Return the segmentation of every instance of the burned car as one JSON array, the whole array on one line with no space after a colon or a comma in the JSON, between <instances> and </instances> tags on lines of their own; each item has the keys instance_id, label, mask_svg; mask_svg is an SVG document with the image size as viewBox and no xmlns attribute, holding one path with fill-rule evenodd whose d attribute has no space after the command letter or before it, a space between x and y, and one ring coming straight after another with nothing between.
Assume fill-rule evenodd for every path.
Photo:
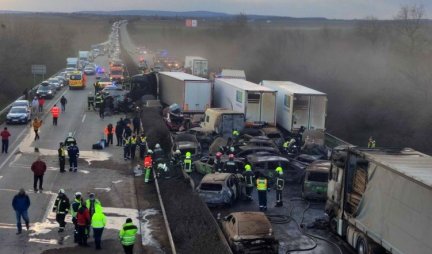
<instances>
[{"instance_id":1,"label":"burned car","mask_svg":"<svg viewBox=\"0 0 432 254\"><path fill-rule=\"evenodd\" d=\"M274 148L278 150L279 149L277 145L274 142L274 141L266 137L262 136L263 137L255 137L248 140L243 140L233 145L235 151L238 151L239 147L244 146L264 147L270 147Z\"/></svg>"},{"instance_id":2,"label":"burned car","mask_svg":"<svg viewBox=\"0 0 432 254\"><path fill-rule=\"evenodd\" d=\"M221 228L231 248L234 253L273 253L277 254L279 251L279 242L275 239L271 223L270 222L265 214L261 212L234 212L223 218L221 222Z\"/></svg>"},{"instance_id":3,"label":"burned car","mask_svg":"<svg viewBox=\"0 0 432 254\"><path fill-rule=\"evenodd\" d=\"M196 160L197 159L201 156L201 146L197 139L195 135L186 133L179 133L177 134L173 134L172 137L172 142L173 146L172 148L172 152L174 152L179 149L181 153L184 157L188 151L192 154L192 159Z\"/></svg>"},{"instance_id":4,"label":"burned car","mask_svg":"<svg viewBox=\"0 0 432 254\"><path fill-rule=\"evenodd\" d=\"M245 158L250 155L258 153L265 154L267 154L280 155L280 151L277 149L272 147L254 146L243 146L239 147L237 152L235 153L236 157L241 158Z\"/></svg>"},{"instance_id":5,"label":"burned car","mask_svg":"<svg viewBox=\"0 0 432 254\"><path fill-rule=\"evenodd\" d=\"M202 200L210 206L223 205L231 205L235 203L242 196L241 175L238 175L230 173L212 173L204 176L196 190Z\"/></svg>"},{"instance_id":6,"label":"burned car","mask_svg":"<svg viewBox=\"0 0 432 254\"><path fill-rule=\"evenodd\" d=\"M193 168L199 173L204 175L207 174L215 172L215 162L216 160L215 156L205 156L198 160L193 163ZM242 159L235 158L234 161L238 170L237 172L223 171L226 173L239 173L243 172L244 164ZM222 156L221 161L225 170L226 166L228 159L229 161L228 156Z\"/></svg>"},{"instance_id":7,"label":"burned car","mask_svg":"<svg viewBox=\"0 0 432 254\"><path fill-rule=\"evenodd\" d=\"M307 165L300 162L294 160L290 160L284 157L276 155L251 155L247 157L247 161L251 164L252 168L255 173L259 172L263 174L268 178L270 183L271 184L275 176L275 169L280 165L283 169L283 174L286 181L291 182L295 182L300 183L303 179L305 173L305 169Z\"/></svg>"},{"instance_id":8,"label":"burned car","mask_svg":"<svg viewBox=\"0 0 432 254\"><path fill-rule=\"evenodd\" d=\"M321 161L316 161L312 163L307 167L302 186L302 194L303 198L308 199L314 199L325 200L327 197L327 191L328 179L330 167L330 162L323 160Z\"/></svg>"}]
</instances>

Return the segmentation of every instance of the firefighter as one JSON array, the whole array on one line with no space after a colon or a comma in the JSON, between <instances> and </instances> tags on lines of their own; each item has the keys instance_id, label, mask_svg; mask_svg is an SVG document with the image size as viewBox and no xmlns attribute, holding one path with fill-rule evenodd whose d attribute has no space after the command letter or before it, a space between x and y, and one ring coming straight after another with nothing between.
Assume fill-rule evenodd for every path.
<instances>
[{"instance_id":1,"label":"firefighter","mask_svg":"<svg viewBox=\"0 0 432 254\"><path fill-rule=\"evenodd\" d=\"M215 172L222 172L223 168L223 164L221 160L222 154L221 152L217 152L216 155L215 168Z\"/></svg>"},{"instance_id":2,"label":"firefighter","mask_svg":"<svg viewBox=\"0 0 432 254\"><path fill-rule=\"evenodd\" d=\"M172 165L177 169L182 167L180 167L181 165L181 151L177 149L174 153L172 157Z\"/></svg>"},{"instance_id":3,"label":"firefighter","mask_svg":"<svg viewBox=\"0 0 432 254\"><path fill-rule=\"evenodd\" d=\"M276 175L276 187L275 185L276 193L276 203L275 207L282 207L283 205L282 193L284 188L283 170L281 166L278 166L275 171Z\"/></svg>"},{"instance_id":4,"label":"firefighter","mask_svg":"<svg viewBox=\"0 0 432 254\"><path fill-rule=\"evenodd\" d=\"M88 105L88 109L89 111L91 107L94 111L95 109L95 97L93 93L89 92L87 99Z\"/></svg>"},{"instance_id":5,"label":"firefighter","mask_svg":"<svg viewBox=\"0 0 432 254\"><path fill-rule=\"evenodd\" d=\"M77 243L78 241L78 233L77 216L78 210L81 206L82 200L82 193L80 192L76 192L75 194L75 198L71 206L71 211L72 221L74 225L74 242Z\"/></svg>"},{"instance_id":6,"label":"firefighter","mask_svg":"<svg viewBox=\"0 0 432 254\"><path fill-rule=\"evenodd\" d=\"M146 155L144 160L145 176L145 183L148 183L150 180L151 173L153 161L152 156L153 152L152 150L148 150L147 155Z\"/></svg>"},{"instance_id":7,"label":"firefighter","mask_svg":"<svg viewBox=\"0 0 432 254\"><path fill-rule=\"evenodd\" d=\"M240 133L235 127L232 132L232 136L235 142L236 141L237 141L239 137Z\"/></svg>"},{"instance_id":8,"label":"firefighter","mask_svg":"<svg viewBox=\"0 0 432 254\"><path fill-rule=\"evenodd\" d=\"M246 192L246 196L249 201L252 201L252 194L254 186L254 175L250 164L246 164L244 168L246 170L243 172L243 176L245 181L246 189L245 187Z\"/></svg>"},{"instance_id":9,"label":"firefighter","mask_svg":"<svg viewBox=\"0 0 432 254\"><path fill-rule=\"evenodd\" d=\"M376 142L373 138L372 135L370 138L369 136L368 144L368 148L376 148Z\"/></svg>"},{"instance_id":10,"label":"firefighter","mask_svg":"<svg viewBox=\"0 0 432 254\"><path fill-rule=\"evenodd\" d=\"M95 107L98 108L100 107L103 101L103 97L101 93L97 92L99 93L96 93L95 100Z\"/></svg>"},{"instance_id":11,"label":"firefighter","mask_svg":"<svg viewBox=\"0 0 432 254\"><path fill-rule=\"evenodd\" d=\"M137 138L134 132L130 138L130 156L131 160L134 160L136 152L137 140Z\"/></svg>"},{"instance_id":12,"label":"firefighter","mask_svg":"<svg viewBox=\"0 0 432 254\"><path fill-rule=\"evenodd\" d=\"M236 162L234 160L234 154L230 153L228 157L229 157L228 161L226 162L224 166L224 170L225 172L234 173L238 173L238 168Z\"/></svg>"},{"instance_id":13,"label":"firefighter","mask_svg":"<svg viewBox=\"0 0 432 254\"><path fill-rule=\"evenodd\" d=\"M186 152L184 162L184 170L185 172L190 174L191 172L192 174L192 163L191 154L190 152Z\"/></svg>"},{"instance_id":14,"label":"firefighter","mask_svg":"<svg viewBox=\"0 0 432 254\"><path fill-rule=\"evenodd\" d=\"M56 214L56 220L59 224L59 228L58 232L63 232L66 224L65 219L66 215L69 211L70 205L69 200L65 193L64 189L60 189L58 193L57 199L55 201L54 205L53 210Z\"/></svg>"},{"instance_id":15,"label":"firefighter","mask_svg":"<svg viewBox=\"0 0 432 254\"><path fill-rule=\"evenodd\" d=\"M154 163L156 163L160 160L163 159L164 155L164 152L160 145L161 144L157 144L156 143L155 148L153 151L153 159Z\"/></svg>"},{"instance_id":16,"label":"firefighter","mask_svg":"<svg viewBox=\"0 0 432 254\"><path fill-rule=\"evenodd\" d=\"M138 142L139 148L140 159L144 159L147 148L147 138L143 132L139 138Z\"/></svg>"},{"instance_id":17,"label":"firefighter","mask_svg":"<svg viewBox=\"0 0 432 254\"><path fill-rule=\"evenodd\" d=\"M257 178L256 180L257 192L258 190L259 207L260 211L266 211L267 209L267 197L268 185L268 181L266 177L263 174L259 173Z\"/></svg>"}]
</instances>

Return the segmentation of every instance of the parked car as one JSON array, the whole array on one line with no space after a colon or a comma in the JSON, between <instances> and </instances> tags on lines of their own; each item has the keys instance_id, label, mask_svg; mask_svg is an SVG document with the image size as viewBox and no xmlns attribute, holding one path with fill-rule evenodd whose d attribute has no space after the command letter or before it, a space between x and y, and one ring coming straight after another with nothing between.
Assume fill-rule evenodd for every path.
<instances>
[{"instance_id":1,"label":"parked car","mask_svg":"<svg viewBox=\"0 0 432 254\"><path fill-rule=\"evenodd\" d=\"M36 92L37 95L44 98L52 99L54 96L56 92L56 89L51 86L48 82L42 82L44 83L40 84Z\"/></svg>"},{"instance_id":2,"label":"parked car","mask_svg":"<svg viewBox=\"0 0 432 254\"><path fill-rule=\"evenodd\" d=\"M206 203L211 206L216 205L232 205L240 198L242 194L241 181L240 182L241 175L238 175L230 173L212 173L204 176L200 183L196 189L201 199Z\"/></svg>"},{"instance_id":3,"label":"parked car","mask_svg":"<svg viewBox=\"0 0 432 254\"><path fill-rule=\"evenodd\" d=\"M195 135L186 133L180 133L178 134L173 134L172 137L173 142L172 151L180 150L181 154L185 157L186 152L190 152L192 156L192 159L196 160L197 159L201 156L201 146L197 139Z\"/></svg>"},{"instance_id":4,"label":"parked car","mask_svg":"<svg viewBox=\"0 0 432 254\"><path fill-rule=\"evenodd\" d=\"M23 106L13 106L9 111L9 112L6 117L6 120L8 124L17 123L24 123L24 124L28 123L31 119L31 114L27 107Z\"/></svg>"},{"instance_id":5,"label":"parked car","mask_svg":"<svg viewBox=\"0 0 432 254\"><path fill-rule=\"evenodd\" d=\"M307 166L302 187L302 194L303 198L308 199L314 199L325 200L327 197L327 192L328 178L330 167L330 161L316 161Z\"/></svg>"},{"instance_id":6,"label":"parked car","mask_svg":"<svg viewBox=\"0 0 432 254\"><path fill-rule=\"evenodd\" d=\"M221 228L231 248L234 253L272 253L277 254L279 251L279 243L275 238L273 231L272 225L265 214L261 212L234 212L223 218L221 222Z\"/></svg>"}]
</instances>

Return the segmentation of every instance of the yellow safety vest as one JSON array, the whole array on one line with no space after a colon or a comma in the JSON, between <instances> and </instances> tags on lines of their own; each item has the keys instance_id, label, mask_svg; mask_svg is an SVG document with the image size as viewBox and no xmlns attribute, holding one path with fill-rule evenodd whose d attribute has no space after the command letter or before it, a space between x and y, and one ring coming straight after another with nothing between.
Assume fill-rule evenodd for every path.
<instances>
[{"instance_id":1,"label":"yellow safety vest","mask_svg":"<svg viewBox=\"0 0 432 254\"><path fill-rule=\"evenodd\" d=\"M91 220L91 226L94 228L101 228L105 227L106 223L106 219L105 215L101 212L95 212L92 217Z\"/></svg>"},{"instance_id":2,"label":"yellow safety vest","mask_svg":"<svg viewBox=\"0 0 432 254\"><path fill-rule=\"evenodd\" d=\"M258 178L256 181L257 186L257 190L260 191L266 191L267 189L267 179L263 178Z\"/></svg>"},{"instance_id":3,"label":"yellow safety vest","mask_svg":"<svg viewBox=\"0 0 432 254\"><path fill-rule=\"evenodd\" d=\"M137 138L135 138L131 137L130 140L131 145L132 144L136 144Z\"/></svg>"}]
</instances>

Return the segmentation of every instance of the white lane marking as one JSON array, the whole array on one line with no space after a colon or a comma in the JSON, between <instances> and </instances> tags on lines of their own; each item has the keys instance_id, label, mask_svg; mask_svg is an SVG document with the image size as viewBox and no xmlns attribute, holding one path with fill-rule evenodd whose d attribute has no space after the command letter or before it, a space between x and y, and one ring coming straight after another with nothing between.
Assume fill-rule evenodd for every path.
<instances>
[{"instance_id":1,"label":"white lane marking","mask_svg":"<svg viewBox=\"0 0 432 254\"><path fill-rule=\"evenodd\" d=\"M122 180L115 180L117 181L112 181L113 184L117 184L124 181Z\"/></svg>"},{"instance_id":2,"label":"white lane marking","mask_svg":"<svg viewBox=\"0 0 432 254\"><path fill-rule=\"evenodd\" d=\"M3 177L4 176L0 176L0 181Z\"/></svg>"},{"instance_id":3,"label":"white lane marking","mask_svg":"<svg viewBox=\"0 0 432 254\"><path fill-rule=\"evenodd\" d=\"M96 188L93 189L97 190L105 190L103 191L107 192L111 191L111 188L110 187L102 188L98 188L100 187Z\"/></svg>"},{"instance_id":4,"label":"white lane marking","mask_svg":"<svg viewBox=\"0 0 432 254\"><path fill-rule=\"evenodd\" d=\"M84 114L82 118L82 122L83 124L86 118L86 114Z\"/></svg>"}]
</instances>

